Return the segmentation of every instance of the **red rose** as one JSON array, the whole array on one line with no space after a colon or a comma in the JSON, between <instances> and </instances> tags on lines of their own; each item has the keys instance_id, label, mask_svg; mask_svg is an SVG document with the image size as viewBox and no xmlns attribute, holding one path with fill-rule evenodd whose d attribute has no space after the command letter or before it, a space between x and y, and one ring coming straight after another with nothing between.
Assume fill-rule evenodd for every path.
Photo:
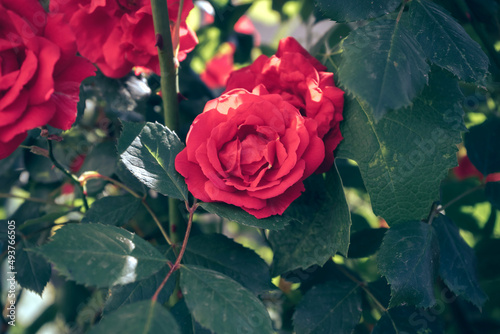
<instances>
[{"instance_id":1,"label":"red rose","mask_svg":"<svg viewBox=\"0 0 500 334\"><path fill-rule=\"evenodd\" d=\"M27 136L27 131L48 124L59 129L68 130L76 119L76 107L79 97L79 88L82 80L95 74L95 67L86 59L76 56L76 45L73 33L61 15L48 15L37 0L0 0L0 159L9 156Z\"/></svg>"},{"instance_id":2,"label":"red rose","mask_svg":"<svg viewBox=\"0 0 500 334\"><path fill-rule=\"evenodd\" d=\"M134 66L142 66L150 68L157 73L160 73L150 0L50 0L50 11L63 13L77 36L78 51L85 57L95 63L106 76L116 78L122 77L129 73ZM195 33L185 24L185 19L193 7L192 0L186 0L182 11L179 35L180 40L179 47L178 60L182 61L198 42ZM179 0L174 1L168 1L169 18L171 19L171 30L174 28L179 6Z\"/></svg>"},{"instance_id":3,"label":"red rose","mask_svg":"<svg viewBox=\"0 0 500 334\"><path fill-rule=\"evenodd\" d=\"M311 119L304 118L295 107L276 94L267 94L262 86L253 93L240 89L235 89L207 103L203 112L194 120L187 137L185 149L178 154L175 162L176 170L185 177L190 192L197 198L205 202L224 202L238 206L258 218L263 218L283 212L304 190L303 180L314 172L324 159L324 144L317 134L317 123Z\"/></svg>"},{"instance_id":4,"label":"red rose","mask_svg":"<svg viewBox=\"0 0 500 334\"><path fill-rule=\"evenodd\" d=\"M234 59L233 59L236 48L234 44L229 42L221 45L220 50L212 59L207 62L205 70L200 74L200 78L209 88L214 89L225 87L226 82L230 75L233 70L234 64Z\"/></svg>"},{"instance_id":5,"label":"red rose","mask_svg":"<svg viewBox=\"0 0 500 334\"><path fill-rule=\"evenodd\" d=\"M227 82L226 91L236 88L243 88L250 91L258 85L264 85L270 94L279 94L287 101L297 108L303 116L313 119L317 122L319 136L325 142L325 159L317 172L327 171L332 165L334 159L333 152L343 138L340 132L339 123L343 118L342 114L344 101L343 96L344 92L335 86L332 73L326 71L326 67L313 57L292 37L281 39L276 55L269 58L263 54L251 65L233 72Z\"/></svg>"}]
</instances>

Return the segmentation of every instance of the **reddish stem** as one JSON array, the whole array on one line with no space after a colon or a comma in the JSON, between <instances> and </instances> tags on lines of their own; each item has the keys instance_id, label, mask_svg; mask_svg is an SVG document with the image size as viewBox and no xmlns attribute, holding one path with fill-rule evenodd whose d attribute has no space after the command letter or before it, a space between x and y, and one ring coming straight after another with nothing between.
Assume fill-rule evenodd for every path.
<instances>
[{"instance_id":1,"label":"reddish stem","mask_svg":"<svg viewBox=\"0 0 500 334\"><path fill-rule=\"evenodd\" d=\"M171 267L165 278L159 286L152 298L152 301L155 302L160 292L163 288L170 277L173 273L180 268L180 263L185 252L191 229L193 218L194 212L196 211L198 204L195 202L192 207L188 207L188 202L186 202L186 207L189 212L189 217L186 231L183 242L182 247L179 254L176 259L175 263Z\"/></svg>"}]
</instances>

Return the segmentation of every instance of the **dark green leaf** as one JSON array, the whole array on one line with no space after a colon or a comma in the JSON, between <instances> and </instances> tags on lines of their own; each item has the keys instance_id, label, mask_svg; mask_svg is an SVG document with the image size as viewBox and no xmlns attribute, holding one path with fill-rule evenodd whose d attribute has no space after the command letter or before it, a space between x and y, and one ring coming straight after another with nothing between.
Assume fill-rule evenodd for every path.
<instances>
[{"instance_id":1,"label":"dark green leaf","mask_svg":"<svg viewBox=\"0 0 500 334\"><path fill-rule=\"evenodd\" d=\"M426 0L417 0L411 2L409 6L409 17L410 28L416 38L422 47L428 59L433 63L451 72L461 80L470 81L483 81L487 72L489 63L488 58L482 50L478 43L473 40L459 23L454 20L446 10L438 5Z\"/></svg>"},{"instance_id":2,"label":"dark green leaf","mask_svg":"<svg viewBox=\"0 0 500 334\"><path fill-rule=\"evenodd\" d=\"M82 220L82 223L100 223L108 225L112 225L121 226L125 224L134 216L141 204L141 200L130 195L125 195L121 196L110 196L102 198L93 203L91 207Z\"/></svg>"},{"instance_id":3,"label":"dark green leaf","mask_svg":"<svg viewBox=\"0 0 500 334\"><path fill-rule=\"evenodd\" d=\"M465 134L464 141L468 156L473 165L485 176L492 173L500 172L500 118L495 117L487 120L481 124L470 128L468 133Z\"/></svg>"},{"instance_id":4,"label":"dark green leaf","mask_svg":"<svg viewBox=\"0 0 500 334\"><path fill-rule=\"evenodd\" d=\"M179 325L182 334L212 334L213 332L207 329L203 328L200 324L193 320L189 310L185 302L185 299L180 299L171 310L171 312L174 317Z\"/></svg>"},{"instance_id":5,"label":"dark green leaf","mask_svg":"<svg viewBox=\"0 0 500 334\"><path fill-rule=\"evenodd\" d=\"M142 124L125 122L123 131L118 142L118 151L122 161L130 172L148 187L165 195L184 200L188 199L187 187L183 178L175 169L175 156L183 149L183 145L175 133L158 123L150 123Z\"/></svg>"},{"instance_id":6,"label":"dark green leaf","mask_svg":"<svg viewBox=\"0 0 500 334\"><path fill-rule=\"evenodd\" d=\"M437 334L444 333L440 319L433 313L431 314L423 309L419 309L409 306L400 306L389 310L388 313L385 313L374 328L372 334L422 334L426 333L431 334Z\"/></svg>"},{"instance_id":7,"label":"dark green leaf","mask_svg":"<svg viewBox=\"0 0 500 334\"><path fill-rule=\"evenodd\" d=\"M418 221L409 221L411 222L402 223L395 225L391 228L386 233L378 254L378 267L382 275L386 277L391 286L392 296L390 306L397 306L404 303L414 305L418 307L432 307L436 302L433 287L439 264L438 254L439 248L433 228L428 224Z\"/></svg>"},{"instance_id":8,"label":"dark green leaf","mask_svg":"<svg viewBox=\"0 0 500 334\"><path fill-rule=\"evenodd\" d=\"M407 107L428 82L429 65L425 62L425 56L421 47L412 34L404 27L393 20L376 20L356 30L350 34L343 44L344 51L342 55L342 61L338 73L338 77L341 83L348 91L361 100L366 102L376 121L380 120L388 110Z\"/></svg>"},{"instance_id":9,"label":"dark green leaf","mask_svg":"<svg viewBox=\"0 0 500 334\"><path fill-rule=\"evenodd\" d=\"M356 325L359 321L361 314L361 296L359 292L359 287L356 283L350 282L328 282L324 284L315 286L305 294L303 298L297 307L293 317L294 329L297 334L314 333L351 333Z\"/></svg>"},{"instance_id":10,"label":"dark green leaf","mask_svg":"<svg viewBox=\"0 0 500 334\"><path fill-rule=\"evenodd\" d=\"M275 276L294 269L301 268L305 269L315 264L322 265L337 252L347 255L349 243L350 215L341 180L335 167L327 173L325 181L321 175L310 177L306 183L306 191L286 212L296 219L282 231L270 231L269 240L273 248L274 256L271 272Z\"/></svg>"},{"instance_id":11,"label":"dark green leaf","mask_svg":"<svg viewBox=\"0 0 500 334\"><path fill-rule=\"evenodd\" d=\"M160 284L166 276L170 269L169 266L165 266L160 271L148 278L128 284L124 285L113 286L109 292L110 295L106 301L104 312L107 314L125 305L141 301L152 298ZM158 295L156 300L161 304L167 302L175 287L176 281L175 275L172 275Z\"/></svg>"},{"instance_id":12,"label":"dark green leaf","mask_svg":"<svg viewBox=\"0 0 500 334\"><path fill-rule=\"evenodd\" d=\"M329 18L334 21L341 22L349 22L378 17L394 11L402 2L398 0L376 0L372 1L354 0L349 1L335 0L316 0L316 2L322 12Z\"/></svg>"},{"instance_id":13,"label":"dark green leaf","mask_svg":"<svg viewBox=\"0 0 500 334\"><path fill-rule=\"evenodd\" d=\"M15 254L16 264L15 262L16 279L22 287L35 292L40 295L42 295L43 291L51 276L51 266L43 257L35 253L26 251L25 249L35 246L26 240L22 240L15 246Z\"/></svg>"},{"instance_id":14,"label":"dark green leaf","mask_svg":"<svg viewBox=\"0 0 500 334\"><path fill-rule=\"evenodd\" d=\"M439 273L450 290L455 294L471 302L479 308L481 308L487 297L481 289L476 274L476 259L473 251L461 237L458 229L448 217L440 215L433 220L433 226L436 231L440 249L440 262Z\"/></svg>"},{"instance_id":15,"label":"dark green leaf","mask_svg":"<svg viewBox=\"0 0 500 334\"><path fill-rule=\"evenodd\" d=\"M103 317L100 323L90 330L88 334L107 334L111 333L130 334L135 334L139 333L144 334L157 334L162 333L177 334L181 333L178 325L170 312L157 302L153 302L150 300L127 305L108 315Z\"/></svg>"},{"instance_id":16,"label":"dark green leaf","mask_svg":"<svg viewBox=\"0 0 500 334\"><path fill-rule=\"evenodd\" d=\"M219 234L213 234L209 235L201 235L190 238L186 251L183 258L183 263L200 266L220 272L232 278L250 290L257 294L270 290L272 286L271 282L271 278L268 265L252 250L244 247L223 235Z\"/></svg>"},{"instance_id":17,"label":"dark green leaf","mask_svg":"<svg viewBox=\"0 0 500 334\"><path fill-rule=\"evenodd\" d=\"M369 256L374 254L379 248L382 242L384 236L387 230L386 228L379 228L377 229L364 229L357 232L351 235L349 249L347 257L352 258L360 258Z\"/></svg>"},{"instance_id":18,"label":"dark green leaf","mask_svg":"<svg viewBox=\"0 0 500 334\"><path fill-rule=\"evenodd\" d=\"M127 284L150 276L166 265L166 259L146 241L136 235L118 227L98 224L68 224L57 231L52 241L34 250L39 254L43 255L52 263L59 272L70 279L82 284L91 285L99 287L108 287L120 284Z\"/></svg>"},{"instance_id":19,"label":"dark green leaf","mask_svg":"<svg viewBox=\"0 0 500 334\"><path fill-rule=\"evenodd\" d=\"M488 199L497 210L500 210L500 182L498 181L496 182L488 182L486 185L485 189L485 193Z\"/></svg>"},{"instance_id":20,"label":"dark green leaf","mask_svg":"<svg viewBox=\"0 0 500 334\"><path fill-rule=\"evenodd\" d=\"M374 213L384 218L390 224L412 219L421 219L426 217L433 202L439 199L439 186L442 179L448 174L448 169L456 165L457 144L461 142L461 130L465 129L463 125L463 111L457 102L463 97L459 89L457 81L442 72L433 71L429 85L410 108L393 111L376 124L365 105L356 100L347 99L344 114L345 121L341 124L341 131L345 139L339 145L337 156L355 160L358 164L371 200Z\"/></svg>"},{"instance_id":21,"label":"dark green leaf","mask_svg":"<svg viewBox=\"0 0 500 334\"><path fill-rule=\"evenodd\" d=\"M196 266L184 265L180 268L181 274L180 282L183 295L194 319L203 326L217 333L257 333L261 334L274 333L268 313L264 306L252 293L230 278L222 274L212 270Z\"/></svg>"},{"instance_id":22,"label":"dark green leaf","mask_svg":"<svg viewBox=\"0 0 500 334\"><path fill-rule=\"evenodd\" d=\"M201 207L210 212L218 215L229 220L237 222L241 224L264 229L275 230L283 229L283 228L290 223L291 217L275 215L267 218L258 219L254 216L235 206L223 203L200 203Z\"/></svg>"}]
</instances>

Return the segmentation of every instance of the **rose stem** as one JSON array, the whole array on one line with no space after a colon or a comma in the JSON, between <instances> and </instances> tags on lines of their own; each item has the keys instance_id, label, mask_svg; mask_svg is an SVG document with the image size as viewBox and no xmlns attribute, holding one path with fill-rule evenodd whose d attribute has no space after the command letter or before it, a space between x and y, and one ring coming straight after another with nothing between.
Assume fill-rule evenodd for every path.
<instances>
[{"instance_id":1,"label":"rose stem","mask_svg":"<svg viewBox=\"0 0 500 334\"><path fill-rule=\"evenodd\" d=\"M136 198L141 199L141 202L150 215L156 224L165 239L169 245L172 245L172 242L168 236L161 223L146 201L146 196L142 197L134 191L122 183L116 180L106 176L100 174L95 172L91 172L89 173L85 173L80 176L79 180L82 185L91 179L103 179L108 181L112 183L116 186L126 191Z\"/></svg>"},{"instance_id":2,"label":"rose stem","mask_svg":"<svg viewBox=\"0 0 500 334\"><path fill-rule=\"evenodd\" d=\"M159 60L161 75L161 89L163 104L165 126L177 133L178 129L179 112L178 99L177 68L177 60L174 56L170 26L170 21L168 11L168 5L166 0L151 0L154 25L156 36L156 44L158 51ZM172 242L176 243L180 240L179 233L182 233L180 226L183 222L179 208L181 202L174 198L168 198L169 216L169 231ZM179 6L180 12L183 8ZM177 35L176 40L180 40Z\"/></svg>"},{"instance_id":3,"label":"rose stem","mask_svg":"<svg viewBox=\"0 0 500 334\"><path fill-rule=\"evenodd\" d=\"M55 158L53 152L52 142L51 140L47 140L48 144L49 157L50 159L53 163L56 168L57 168L72 180L72 181L80 190L82 194L82 198L85 210L85 211L89 211L89 206L87 201L86 194L83 187L78 180L78 178L63 167Z\"/></svg>"},{"instance_id":4,"label":"rose stem","mask_svg":"<svg viewBox=\"0 0 500 334\"><path fill-rule=\"evenodd\" d=\"M196 202L190 208L188 202L185 202L187 210L189 211L189 217L186 231L183 242L182 247L176 259L175 263L171 267L165 278L159 286L152 298L152 302L156 302L158 296L160 292L163 288L169 278L172 274L174 272L180 268L180 263L186 249L192 224L194 212L195 212L198 206Z\"/></svg>"}]
</instances>

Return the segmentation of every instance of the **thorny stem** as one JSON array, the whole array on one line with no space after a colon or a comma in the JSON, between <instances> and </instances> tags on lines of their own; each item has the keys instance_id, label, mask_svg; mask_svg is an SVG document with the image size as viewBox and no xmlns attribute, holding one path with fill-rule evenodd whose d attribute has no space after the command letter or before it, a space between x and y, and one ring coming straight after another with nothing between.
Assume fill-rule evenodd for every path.
<instances>
[{"instance_id":1,"label":"thorny stem","mask_svg":"<svg viewBox=\"0 0 500 334\"><path fill-rule=\"evenodd\" d=\"M179 12L175 30L174 41L173 47L170 26L170 21L167 1L163 0L151 0L152 11L155 31L156 35L156 44L158 53L161 75L161 89L164 113L164 125L172 131L177 132L179 115L177 74L178 62L173 48L178 46L179 36L179 28L176 26L180 24L179 16L182 12L183 0L179 3ZM178 209L180 201L170 197L168 200L169 213L170 235L174 243L178 241L178 232L181 230L182 218Z\"/></svg>"},{"instance_id":2,"label":"thorny stem","mask_svg":"<svg viewBox=\"0 0 500 334\"><path fill-rule=\"evenodd\" d=\"M172 241L171 241L161 223L146 201L146 196L142 197L134 191L122 183L116 180L106 176L100 174L96 172L86 172L81 175L79 179L78 179L80 183L84 185L88 180L93 179L103 179L112 183L118 187L126 191L136 198L141 199L141 202L151 216L157 226L165 239L169 245L172 245Z\"/></svg>"},{"instance_id":3,"label":"thorny stem","mask_svg":"<svg viewBox=\"0 0 500 334\"><path fill-rule=\"evenodd\" d=\"M190 233L193 220L193 215L197 208L198 204L195 202L191 208L186 200L186 207L189 213L189 217L182 247L179 254L176 259L175 263L171 267L165 278L159 286L152 298L152 301L155 302L160 292L170 277L174 272L180 268L180 263L185 252Z\"/></svg>"},{"instance_id":4,"label":"thorny stem","mask_svg":"<svg viewBox=\"0 0 500 334\"><path fill-rule=\"evenodd\" d=\"M53 163L56 168L57 168L72 180L73 183L77 186L78 186L82 193L82 197L85 210L85 211L89 211L89 207L84 189L83 187L76 176L67 170L56 160L54 156L53 151L52 140L47 140L48 144L49 158Z\"/></svg>"}]
</instances>

